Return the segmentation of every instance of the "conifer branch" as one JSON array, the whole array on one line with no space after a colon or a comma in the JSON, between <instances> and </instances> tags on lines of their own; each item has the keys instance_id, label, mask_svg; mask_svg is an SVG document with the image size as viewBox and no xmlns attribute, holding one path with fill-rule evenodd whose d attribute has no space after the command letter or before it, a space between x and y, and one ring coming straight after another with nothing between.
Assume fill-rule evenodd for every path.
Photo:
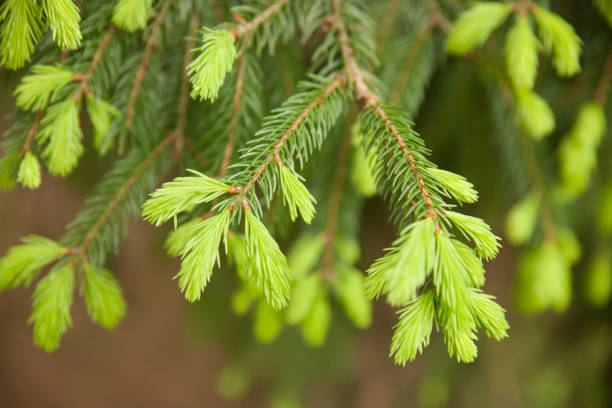
<instances>
[{"instance_id":1,"label":"conifer branch","mask_svg":"<svg viewBox=\"0 0 612 408\"><path fill-rule=\"evenodd\" d=\"M398 147L402 152L404 157L410 165L413 175L419 187L422 198L426 206L428 218L436 219L437 215L432 202L428 189L426 188L424 179L416 165L415 160L411 152L406 145L401 135L384 110L380 105L380 98L371 91L365 81L366 76L357 64L342 16L341 9L341 0L331 0L334 19L338 32L338 36L348 78L352 82L355 89L356 98L362 109L370 107L385 124L387 128L393 135ZM439 225L436 223L438 230Z\"/></svg>"},{"instance_id":2,"label":"conifer branch","mask_svg":"<svg viewBox=\"0 0 612 408\"><path fill-rule=\"evenodd\" d=\"M430 15L428 21L425 26L432 25L432 29L438 27L445 33L448 34L452 29L452 24L446 16L442 12L436 0L423 0L427 9L429 10Z\"/></svg>"},{"instance_id":3,"label":"conifer branch","mask_svg":"<svg viewBox=\"0 0 612 408\"><path fill-rule=\"evenodd\" d=\"M290 0L278 0L273 4L266 9L260 14L251 21L242 23L235 27L230 30L235 39L248 36L252 32L259 26L267 20L279 12Z\"/></svg>"},{"instance_id":4,"label":"conifer branch","mask_svg":"<svg viewBox=\"0 0 612 408\"><path fill-rule=\"evenodd\" d=\"M308 104L306 107L291 124L288 130L282 135L277 143L273 146L272 150L268 153L263 162L252 174L236 198L231 205L232 209L238 204L242 204L250 190L254 187L256 183L269 166L276 160L280 151L288 140L302 124L310 113L322 104L328 95L341 88L345 81L344 75L338 75L324 88L323 88L317 98Z\"/></svg>"},{"instance_id":5,"label":"conifer branch","mask_svg":"<svg viewBox=\"0 0 612 408\"><path fill-rule=\"evenodd\" d=\"M31 144L37 132L40 121L44 114L44 110L38 110L35 115L34 120L29 130L24 143L20 152L20 156L24 156L30 149Z\"/></svg>"},{"instance_id":6,"label":"conifer branch","mask_svg":"<svg viewBox=\"0 0 612 408\"><path fill-rule=\"evenodd\" d=\"M418 56L435 27L435 24L431 18L425 23L414 42L404 62L401 67L400 72L404 73L403 75L399 76L395 86L392 88L394 89L389 98L389 101L394 104L398 104L400 100L403 91L410 78L411 69L415 63Z\"/></svg>"},{"instance_id":7,"label":"conifer branch","mask_svg":"<svg viewBox=\"0 0 612 408\"><path fill-rule=\"evenodd\" d=\"M378 32L378 45L380 46L385 43L395 23L402 1L400 0L390 0L387 4L383 18L379 25Z\"/></svg>"},{"instance_id":8,"label":"conifer branch","mask_svg":"<svg viewBox=\"0 0 612 408\"><path fill-rule=\"evenodd\" d=\"M135 113L135 107L147 69L149 62L149 60L158 43L158 38L160 34L162 26L172 1L166 0L152 25L150 37L148 39L137 70L130 95L126 113L125 130L127 131L132 127Z\"/></svg>"},{"instance_id":9,"label":"conifer branch","mask_svg":"<svg viewBox=\"0 0 612 408\"><path fill-rule=\"evenodd\" d=\"M104 224L124 197L132 188L139 178L147 168L151 166L154 161L163 151L176 140L176 132L171 132L154 148L121 187L117 191L113 199L107 205L105 209L96 220L93 226L85 236L82 243L78 247L70 249L69 253L73 255L82 254L92 242Z\"/></svg>"},{"instance_id":10,"label":"conifer branch","mask_svg":"<svg viewBox=\"0 0 612 408\"><path fill-rule=\"evenodd\" d=\"M240 55L238 60L237 73L236 87L233 98L232 116L229 127L227 144L223 156L219 172L219 178L223 178L227 173L230 160L234 150L236 134L238 123L240 107L242 102L245 69L244 64L244 50Z\"/></svg>"},{"instance_id":11,"label":"conifer branch","mask_svg":"<svg viewBox=\"0 0 612 408\"><path fill-rule=\"evenodd\" d=\"M189 83L188 68L193 59L193 55L192 50L195 46L195 40L190 35L185 47L183 62L182 78L180 86L180 90L175 145L175 149L177 161L179 160L179 155L183 148L184 144L185 129L187 117L187 111L190 98L189 91ZM190 21L189 32L190 33L194 32L197 28L199 23L199 19L198 15L194 13Z\"/></svg>"},{"instance_id":12,"label":"conifer branch","mask_svg":"<svg viewBox=\"0 0 612 408\"><path fill-rule=\"evenodd\" d=\"M106 47L109 43L114 34L116 29L114 25L111 24L100 42L89 67L85 74L79 76L75 76L75 80L80 80L80 85L76 92L74 93L72 97L75 102L79 102L82 98L84 94L88 91L89 87L89 82L94 71L96 69L102 58L102 55Z\"/></svg>"},{"instance_id":13,"label":"conifer branch","mask_svg":"<svg viewBox=\"0 0 612 408\"><path fill-rule=\"evenodd\" d=\"M325 243L321 263L321 276L326 280L331 281L335 280L337 274L333 269L335 245L335 241L337 233L342 199L342 193L348 171L349 156L351 144L351 132L349 128L343 136L332 181L332 188L329 200L327 212L326 226L323 239Z\"/></svg>"},{"instance_id":14,"label":"conifer branch","mask_svg":"<svg viewBox=\"0 0 612 408\"><path fill-rule=\"evenodd\" d=\"M612 79L612 49L608 54L603 70L602 75L596 88L594 96L594 101L600 105L600 106L604 106L608 97L610 86Z\"/></svg>"}]
</instances>

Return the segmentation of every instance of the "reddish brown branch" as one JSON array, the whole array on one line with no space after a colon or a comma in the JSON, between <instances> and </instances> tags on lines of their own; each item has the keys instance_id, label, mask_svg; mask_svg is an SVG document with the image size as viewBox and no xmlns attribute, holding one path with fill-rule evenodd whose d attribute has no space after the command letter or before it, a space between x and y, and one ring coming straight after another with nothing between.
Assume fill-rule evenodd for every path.
<instances>
[{"instance_id":1,"label":"reddish brown branch","mask_svg":"<svg viewBox=\"0 0 612 408\"><path fill-rule=\"evenodd\" d=\"M29 130L24 144L20 152L20 156L24 156L30 149L31 144L37 132L38 127L42 118L44 114L44 110L37 111L32 124Z\"/></svg>"},{"instance_id":2,"label":"reddish brown branch","mask_svg":"<svg viewBox=\"0 0 612 408\"><path fill-rule=\"evenodd\" d=\"M152 150L147 157L137 168L117 192L112 201L107 206L103 213L98 218L94 225L87 234L80 246L71 250L71 254L78 254L83 252L93 240L104 224L124 197L133 187L140 176L153 162L174 140L176 136L176 132L171 132Z\"/></svg>"},{"instance_id":3,"label":"reddish brown branch","mask_svg":"<svg viewBox=\"0 0 612 408\"><path fill-rule=\"evenodd\" d=\"M242 101L244 81L244 53L242 53L238 62L236 86L233 101L232 116L228 133L228 140L221 165L218 178L222 178L226 175L230 160L234 150L236 133L238 123L239 113Z\"/></svg>"},{"instance_id":4,"label":"reddish brown branch","mask_svg":"<svg viewBox=\"0 0 612 408\"><path fill-rule=\"evenodd\" d=\"M133 84L127 108L126 115L125 130L127 131L132 127L135 113L135 104L138 98L151 55L156 47L158 38L161 31L161 26L167 14L171 2L168 0L164 4L152 25L151 34L146 44Z\"/></svg>"},{"instance_id":5,"label":"reddish brown branch","mask_svg":"<svg viewBox=\"0 0 612 408\"><path fill-rule=\"evenodd\" d=\"M300 126L308 115L317 107L322 104L326 97L344 84L344 76L339 75L328 85L323 90L316 100L312 101L300 114L292 123L288 130L284 133L260 166L253 174L243 188L241 192L232 205L240 202L245 198L247 194L254 186L268 166L274 161L280 150L284 145L288 139Z\"/></svg>"},{"instance_id":6,"label":"reddish brown branch","mask_svg":"<svg viewBox=\"0 0 612 408\"><path fill-rule=\"evenodd\" d=\"M335 239L337 234L340 211L342 200L342 193L348 168L349 154L350 152L351 132L349 128L345 133L343 137L338 155L337 162L332 182L332 190L330 196L324 236L325 247L322 257L321 276L328 281L333 281L337 275L333 268L335 248Z\"/></svg>"},{"instance_id":7,"label":"reddish brown branch","mask_svg":"<svg viewBox=\"0 0 612 408\"><path fill-rule=\"evenodd\" d=\"M110 41L115 31L115 26L111 24L106 33L100 42L89 67L86 73L79 78L81 83L79 87L72 97L78 103L82 98L84 93L88 92L89 88L89 82L94 71L97 67L102 57L103 52L106 47Z\"/></svg>"},{"instance_id":8,"label":"reddish brown branch","mask_svg":"<svg viewBox=\"0 0 612 408\"><path fill-rule=\"evenodd\" d=\"M416 181L419 186L420 192L427 209L427 218L437 219L437 215L423 178L418 169L414 157L406 145L400 133L380 105L380 98L371 91L365 81L365 74L358 66L351 46L347 31L342 18L340 0L331 0L332 8L334 15L334 21L337 27L340 44L347 74L354 86L356 98L362 109L368 107L372 109L380 118L385 124L388 130L392 133L397 144L403 155L408 162Z\"/></svg>"},{"instance_id":9,"label":"reddish brown branch","mask_svg":"<svg viewBox=\"0 0 612 408\"><path fill-rule=\"evenodd\" d=\"M252 32L261 24L280 11L282 7L289 3L289 0L279 0L273 4L252 20L251 21L242 23L235 27L230 30L235 39L248 35Z\"/></svg>"},{"instance_id":10,"label":"reddish brown branch","mask_svg":"<svg viewBox=\"0 0 612 408\"><path fill-rule=\"evenodd\" d=\"M187 116L187 111L190 97L189 94L189 80L187 72L187 68L193 59L193 54L191 51L195 45L195 40L190 37L186 44L183 62L183 70L180 88L180 93L177 122L175 146L176 157L178 162L179 157L184 145L184 139ZM189 34L193 32L198 28L199 20L197 14L194 14L191 19L189 30Z\"/></svg>"}]
</instances>

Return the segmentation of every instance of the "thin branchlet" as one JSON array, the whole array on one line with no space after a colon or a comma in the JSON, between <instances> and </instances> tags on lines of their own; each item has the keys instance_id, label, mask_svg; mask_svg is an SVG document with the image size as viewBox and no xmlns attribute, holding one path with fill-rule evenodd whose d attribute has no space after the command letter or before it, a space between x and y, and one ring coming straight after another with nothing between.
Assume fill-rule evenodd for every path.
<instances>
[{"instance_id":1,"label":"thin branchlet","mask_svg":"<svg viewBox=\"0 0 612 408\"><path fill-rule=\"evenodd\" d=\"M283 134L266 157L263 162L250 177L246 183L241 189L240 193L231 205L232 208L246 200L247 193L253 188L268 166L274 162L280 151L287 141L301 125L309 114L315 109L322 104L326 97L342 86L345 80L343 75L337 75L322 91L318 98L309 104L292 123L288 130Z\"/></svg>"},{"instance_id":2,"label":"thin branchlet","mask_svg":"<svg viewBox=\"0 0 612 408\"><path fill-rule=\"evenodd\" d=\"M116 30L115 26L111 24L100 42L89 67L85 74L81 74L75 75L75 80L81 82L79 87L72 97L75 102L79 102L85 93L89 92L89 82L95 70L102 59L102 55L107 45L108 45Z\"/></svg>"},{"instance_id":3,"label":"thin branchlet","mask_svg":"<svg viewBox=\"0 0 612 408\"><path fill-rule=\"evenodd\" d=\"M187 121L187 112L190 98L189 93L189 77L187 73L188 67L193 59L193 54L191 51L195 46L195 40L190 36L185 47L185 51L183 61L183 65L182 76L180 86L180 92L176 132L175 147L175 155L178 162L184 145L186 123ZM199 22L199 18L197 14L194 14L190 20L189 33L193 33L197 29Z\"/></svg>"},{"instance_id":4,"label":"thin branchlet","mask_svg":"<svg viewBox=\"0 0 612 408\"><path fill-rule=\"evenodd\" d=\"M332 188L329 200L325 231L324 236L325 247L323 252L321 264L321 276L328 281L336 280L337 274L333 267L334 261L334 253L335 247L334 242L336 238L342 201L342 194L346 177L348 172L349 156L351 144L351 132L349 128L343 136L332 181Z\"/></svg>"},{"instance_id":5,"label":"thin branchlet","mask_svg":"<svg viewBox=\"0 0 612 408\"><path fill-rule=\"evenodd\" d=\"M380 105L380 98L370 90L365 80L366 76L362 70L358 66L343 19L340 0L331 0L334 19L336 25L343 58L347 75L354 87L356 99L362 108L370 107L378 115L385 124L387 128L393 135L398 147L409 164L415 179L419 187L422 198L426 205L428 218L437 219L437 214L425 183L424 179L416 165L415 159L405 143L401 135L384 110ZM440 225L436 223L438 231Z\"/></svg>"},{"instance_id":6,"label":"thin branchlet","mask_svg":"<svg viewBox=\"0 0 612 408\"><path fill-rule=\"evenodd\" d=\"M156 17L151 27L151 33L146 43L145 49L142 55L133 83L126 111L125 131L128 131L133 125L135 111L135 107L149 63L150 58L158 44L158 39L161 31L161 27L167 15L171 2L172 1L165 1L160 11Z\"/></svg>"},{"instance_id":7,"label":"thin branchlet","mask_svg":"<svg viewBox=\"0 0 612 408\"><path fill-rule=\"evenodd\" d=\"M112 200L108 204L105 209L97 219L90 231L86 235L81 244L77 247L70 250L69 253L73 255L83 253L95 238L97 234L123 198L131 189L145 170L153 164L154 160L168 148L176 139L176 132L171 132L151 151L147 157L137 168L133 173L119 189Z\"/></svg>"},{"instance_id":8,"label":"thin branchlet","mask_svg":"<svg viewBox=\"0 0 612 408\"><path fill-rule=\"evenodd\" d=\"M279 12L286 5L291 1L289 0L278 0L266 9L260 14L252 20L248 22L244 22L231 29L230 31L235 38L236 39L247 36L251 33L267 20Z\"/></svg>"},{"instance_id":9,"label":"thin branchlet","mask_svg":"<svg viewBox=\"0 0 612 408\"><path fill-rule=\"evenodd\" d=\"M236 87L233 98L232 116L228 132L228 138L226 148L225 148L219 172L219 178L226 176L230 160L234 150L235 144L236 132L238 124L240 109L242 101L244 85L245 64L244 63L244 53L242 51L238 60L237 72Z\"/></svg>"}]
</instances>

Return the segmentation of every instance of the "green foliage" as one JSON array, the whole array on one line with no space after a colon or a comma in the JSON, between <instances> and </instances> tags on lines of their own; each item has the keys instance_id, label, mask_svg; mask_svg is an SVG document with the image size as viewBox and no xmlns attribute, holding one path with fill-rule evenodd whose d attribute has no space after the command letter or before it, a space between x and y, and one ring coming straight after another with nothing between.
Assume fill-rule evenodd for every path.
<instances>
[{"instance_id":1,"label":"green foliage","mask_svg":"<svg viewBox=\"0 0 612 408\"><path fill-rule=\"evenodd\" d=\"M79 105L74 99L70 98L65 101L57 103L48 108L41 122L41 129L37 135L40 144L46 144L41 155L47 159L47 167L52 175L67 176L76 166L80 157L84 151L82 140L83 136L80 126L79 117Z\"/></svg>"},{"instance_id":2,"label":"green foliage","mask_svg":"<svg viewBox=\"0 0 612 408\"><path fill-rule=\"evenodd\" d=\"M38 275L44 267L59 259L65 252L65 248L54 241L37 235L30 235L22 238L23 244L12 247L3 258L0 259L0 290L21 285L29 285Z\"/></svg>"},{"instance_id":3,"label":"green foliage","mask_svg":"<svg viewBox=\"0 0 612 408\"><path fill-rule=\"evenodd\" d=\"M509 329L509 325L505 318L505 311L499 304L494 301L494 297L486 294L479 290L472 290L472 300L475 313L480 325L485 328L487 335L495 340L499 340L508 337L507 330Z\"/></svg>"},{"instance_id":4,"label":"green foliage","mask_svg":"<svg viewBox=\"0 0 612 408\"><path fill-rule=\"evenodd\" d=\"M518 15L512 27L507 33L505 45L505 58L506 66L510 79L517 88L532 89L536 78L538 65L538 41L532 29L530 21L528 17L523 15Z\"/></svg>"},{"instance_id":5,"label":"green foliage","mask_svg":"<svg viewBox=\"0 0 612 408\"><path fill-rule=\"evenodd\" d=\"M77 49L80 45L82 39L82 35L79 26L81 19L78 8L72 0L42 0L42 10L48 21L54 39L60 48Z\"/></svg>"},{"instance_id":6,"label":"green foliage","mask_svg":"<svg viewBox=\"0 0 612 408\"><path fill-rule=\"evenodd\" d=\"M318 347L323 345L327 336L331 323L332 316L330 304L328 299L324 292L320 292L315 298L308 314L302 322L301 325L301 332L303 337L307 344L314 347Z\"/></svg>"},{"instance_id":7,"label":"green foliage","mask_svg":"<svg viewBox=\"0 0 612 408\"><path fill-rule=\"evenodd\" d=\"M249 269L251 275L250 277L257 287L263 294L267 302L275 309L282 309L287 305L290 289L290 278L287 260L275 241L261 221L248 209L245 213L245 232L247 248L247 254L252 265Z\"/></svg>"},{"instance_id":8,"label":"green foliage","mask_svg":"<svg viewBox=\"0 0 612 408\"><path fill-rule=\"evenodd\" d=\"M325 244L323 237L319 235L305 235L295 240L288 254L288 265L292 276L297 280L302 278L315 268L322 254Z\"/></svg>"},{"instance_id":9,"label":"green foliage","mask_svg":"<svg viewBox=\"0 0 612 408\"><path fill-rule=\"evenodd\" d=\"M302 182L304 180L299 175L295 175L291 170L281 164L279 167L281 189L282 189L284 201L288 208L290 213L291 220L294 221L297 217L299 211L302 218L307 224L310 224L315 214L315 207L316 201L309 192Z\"/></svg>"},{"instance_id":10,"label":"green foliage","mask_svg":"<svg viewBox=\"0 0 612 408\"><path fill-rule=\"evenodd\" d=\"M193 235L192 229L198 225L202 220L198 218L195 218L175 228L171 231L166 239L164 246L168 255L171 256L178 256L185 247Z\"/></svg>"},{"instance_id":11,"label":"green foliage","mask_svg":"<svg viewBox=\"0 0 612 408\"><path fill-rule=\"evenodd\" d=\"M525 244L531 237L536 225L538 213L538 201L536 197L532 195L528 195L512 207L507 215L506 224L506 236L509 241L514 244L517 245Z\"/></svg>"},{"instance_id":12,"label":"green foliage","mask_svg":"<svg viewBox=\"0 0 612 408\"><path fill-rule=\"evenodd\" d=\"M445 196L453 199L460 203L475 203L478 199L478 193L474 188L473 184L462 176L445 170L434 168L429 168L427 171L435 176L445 190Z\"/></svg>"},{"instance_id":13,"label":"green foliage","mask_svg":"<svg viewBox=\"0 0 612 408\"><path fill-rule=\"evenodd\" d=\"M34 51L35 44L38 42L42 34L41 30L40 11L38 2L33 0L6 0L0 7L0 65L3 65L10 69L18 69L24 66L31 56Z\"/></svg>"},{"instance_id":14,"label":"green foliage","mask_svg":"<svg viewBox=\"0 0 612 408\"><path fill-rule=\"evenodd\" d=\"M530 250L524 255L520 266L517 287L517 301L522 310L529 313L538 312L548 308L561 312L567 308L571 299L571 274L569 263L559 245L554 242L544 242L539 246Z\"/></svg>"},{"instance_id":15,"label":"green foliage","mask_svg":"<svg viewBox=\"0 0 612 408\"><path fill-rule=\"evenodd\" d=\"M188 67L188 72L193 88L191 95L194 99L196 98L213 100L217 98L220 89L224 81L226 74L232 70L233 63L237 57L237 53L235 45L235 38L229 31L223 30L215 30L205 29L202 38L202 45L198 48L194 50L200 53L191 63Z\"/></svg>"},{"instance_id":16,"label":"green foliage","mask_svg":"<svg viewBox=\"0 0 612 408\"><path fill-rule=\"evenodd\" d=\"M85 300L87 311L93 322L100 324L103 328L113 329L118 325L125 315L126 311L126 304L121 291L119 283L108 270L92 268L90 264L85 264L84 269L84 277L81 288L81 292Z\"/></svg>"},{"instance_id":17,"label":"green foliage","mask_svg":"<svg viewBox=\"0 0 612 408\"><path fill-rule=\"evenodd\" d=\"M111 104L99 98L92 96L87 96L87 108L94 132L94 143L97 150L104 154L106 153L111 146L109 145L105 146L103 145L104 139L110 130L113 119L119 115L119 111Z\"/></svg>"},{"instance_id":18,"label":"green foliage","mask_svg":"<svg viewBox=\"0 0 612 408\"><path fill-rule=\"evenodd\" d=\"M46 65L34 65L31 69L31 74L23 77L20 84L15 91L16 101L16 105L25 110L36 111L46 108L49 102L52 102L57 93L74 79L74 74L64 68L58 66Z\"/></svg>"},{"instance_id":19,"label":"green foliage","mask_svg":"<svg viewBox=\"0 0 612 408\"><path fill-rule=\"evenodd\" d=\"M434 265L435 243L435 222L431 219L427 219L413 223L405 228L384 257L380 258L370 267L366 281L366 292L369 298L377 298L382 294L388 294L388 299L391 304L397 306L409 303L416 295L416 289L424 284ZM405 267L411 265L410 269Z\"/></svg>"},{"instance_id":20,"label":"green foliage","mask_svg":"<svg viewBox=\"0 0 612 408\"><path fill-rule=\"evenodd\" d=\"M17 181L25 187L32 189L35 189L39 187L41 182L41 172L40 165L36 156L32 153L28 151L23 157L20 163L18 172L17 177Z\"/></svg>"},{"instance_id":21,"label":"green foliage","mask_svg":"<svg viewBox=\"0 0 612 408\"><path fill-rule=\"evenodd\" d=\"M215 263L219 264L219 247L222 237L226 236L230 221L230 212L226 210L219 214L200 222L189 229L190 238L180 253L182 259L180 272L176 276L179 280L179 287L184 293L187 300L193 302L200 299L202 293L207 284L210 280Z\"/></svg>"},{"instance_id":22,"label":"green foliage","mask_svg":"<svg viewBox=\"0 0 612 408\"><path fill-rule=\"evenodd\" d=\"M322 285L320 277L316 274L311 274L299 280L298 280L291 294L291 301L287 310L286 319L289 324L300 324L308 315L313 306L315 300L322 289Z\"/></svg>"},{"instance_id":23,"label":"green foliage","mask_svg":"<svg viewBox=\"0 0 612 408\"><path fill-rule=\"evenodd\" d=\"M584 293L587 300L593 307L601 308L607 304L612 294L612 260L609 253L603 251L599 251L592 260L587 271L587 277L584 289Z\"/></svg>"},{"instance_id":24,"label":"green foliage","mask_svg":"<svg viewBox=\"0 0 612 408\"><path fill-rule=\"evenodd\" d=\"M357 328L366 328L370 326L372 321L372 307L365 293L363 274L358 270L350 268L342 268L339 272L337 281L333 285L339 300L343 307L348 317L354 324Z\"/></svg>"},{"instance_id":25,"label":"green foliage","mask_svg":"<svg viewBox=\"0 0 612 408\"><path fill-rule=\"evenodd\" d=\"M282 328L282 318L279 312L267 303L265 302L259 302L256 309L253 330L256 339L263 343L269 343L274 341L278 336Z\"/></svg>"},{"instance_id":26,"label":"green foliage","mask_svg":"<svg viewBox=\"0 0 612 408\"><path fill-rule=\"evenodd\" d=\"M165 183L161 187L151 194L149 199L143 205L142 214L143 218L156 226L160 225L184 211L191 212L198 204L210 202L222 195L229 192L230 186L209 177L194 170L189 170L197 176L179 177L172 181Z\"/></svg>"},{"instance_id":27,"label":"green foliage","mask_svg":"<svg viewBox=\"0 0 612 408\"><path fill-rule=\"evenodd\" d=\"M352 157L351 176L351 180L356 186L362 196L369 197L376 194L376 182L369 163L373 162L366 157L363 147L358 143L354 148L354 152Z\"/></svg>"},{"instance_id":28,"label":"green foliage","mask_svg":"<svg viewBox=\"0 0 612 408\"><path fill-rule=\"evenodd\" d=\"M374 22L382 8L377 2L306 0L256 2L231 8L234 23L222 24L216 16L230 11L229 2L219 2L213 14L209 2L159 2L160 12L148 28L153 11L152 0L84 3L83 24L73 1L7 1L0 8L0 44L12 47L10 55L0 50L1 64L11 67L24 66L46 26L51 30L15 93L22 117L2 145L0 181L8 187L16 180L31 188L41 183L37 153L52 174L64 176L74 170L84 150L79 111L84 102L90 119L94 148L103 155L117 145L119 154L108 154L104 161L114 161L58 242L30 236L23 245L12 248L0 262L2 288L31 283L45 266L58 262L36 288L33 315L35 343L48 350L57 347L61 334L71 325L70 308L75 281L79 283L91 320L109 329L117 326L127 310L118 282L104 266L107 256L116 250L137 215L157 226L174 218L175 227L166 240L165 251L182 259L177 283L189 302L199 300L221 258L220 246L223 239L228 263L240 278L230 302L235 312L244 316L254 307L253 333L258 340L269 343L278 337L285 322L298 326L307 344L320 347L329 335L335 307L339 307L358 329L372 324L372 299L384 295L389 303L401 309L389 353L399 365L414 360L427 344L434 325L443 334L449 354L466 363L475 360L478 328L499 341L508 331L503 308L479 289L486 282L483 261L493 259L501 246L485 221L453 211L454 206L475 203L479 194L464 176L440 169L430 159L430 152L411 122L424 98L428 82L444 58L442 32L451 25L444 14L453 9L412 2L399 6L398 19L378 28ZM512 11L518 14L506 41L506 62L511 81L507 94L516 96L517 113L528 133L540 138L554 129L554 115L544 101L531 91L537 71L537 43L527 15L510 2L478 2L461 14L448 38L447 49L458 55L477 50ZM364 199L377 193L387 202L399 233L391 248L363 274L355 267L361 255L359 235ZM553 63L565 76L575 69L571 59L578 54L564 25L547 15L537 18L540 39L553 52ZM554 245L568 268L581 255L574 235L559 228ZM533 233L536 215L527 224L516 228L515 241L525 242ZM200 46L194 46L195 21L217 29L204 29ZM154 190L175 165L179 176ZM6 36L7 27L14 27L21 37ZM52 39L69 53L50 49ZM276 240L291 248L286 258ZM202 170L187 176L181 174L187 167ZM459 124L451 114L442 123ZM305 223L292 224L300 216Z\"/></svg>"},{"instance_id":29,"label":"green foliage","mask_svg":"<svg viewBox=\"0 0 612 408\"><path fill-rule=\"evenodd\" d=\"M593 2L597 8L607 21L610 26L612 26L612 1L610 0L594 0Z\"/></svg>"},{"instance_id":30,"label":"green foliage","mask_svg":"<svg viewBox=\"0 0 612 408\"><path fill-rule=\"evenodd\" d=\"M447 48L450 53L462 55L473 49L482 45L496 28L501 25L511 11L511 5L507 3L493 2L476 2L466 11L461 14L455 23L453 29L449 35L447 42Z\"/></svg>"},{"instance_id":31,"label":"green foliage","mask_svg":"<svg viewBox=\"0 0 612 408\"><path fill-rule=\"evenodd\" d=\"M572 26L559 16L539 7L533 9L534 17L539 29L539 35L545 50L552 53L553 64L558 74L562 76L572 76L580 71L580 63L579 59L581 51L581 40L576 34Z\"/></svg>"},{"instance_id":32,"label":"green foliage","mask_svg":"<svg viewBox=\"0 0 612 408\"><path fill-rule=\"evenodd\" d=\"M115 25L129 32L144 29L148 20L152 13L152 0L118 0L113 10L113 15L112 20Z\"/></svg>"},{"instance_id":33,"label":"green foliage","mask_svg":"<svg viewBox=\"0 0 612 408\"><path fill-rule=\"evenodd\" d=\"M531 136L538 140L550 134L555 129L555 120L554 113L543 98L528 90L524 89L519 89L516 94L517 112L518 118L525 131Z\"/></svg>"},{"instance_id":34,"label":"green foliage","mask_svg":"<svg viewBox=\"0 0 612 408\"><path fill-rule=\"evenodd\" d=\"M423 350L429 343L430 335L432 330L435 313L434 295L432 291L428 291L410 302L405 308L401 310L398 324L395 326L395 330L392 341L390 354L394 359L397 364L404 365L409 361L413 361Z\"/></svg>"},{"instance_id":35,"label":"green foliage","mask_svg":"<svg viewBox=\"0 0 612 408\"><path fill-rule=\"evenodd\" d=\"M73 301L74 281L75 270L71 264L64 264L56 267L38 283L33 295L33 312L28 322L35 325L33 335L35 344L48 352L52 351L59 347L60 339L63 334L72 324L70 309Z\"/></svg>"},{"instance_id":36,"label":"green foliage","mask_svg":"<svg viewBox=\"0 0 612 408\"><path fill-rule=\"evenodd\" d=\"M597 150L606 128L606 119L602 106L595 103L588 103L582 107L578 114L575 124L570 131L564 138L559 149L559 156L561 188L566 195L574 197L582 193L589 186L591 179L591 175L597 166Z\"/></svg>"},{"instance_id":37,"label":"green foliage","mask_svg":"<svg viewBox=\"0 0 612 408\"><path fill-rule=\"evenodd\" d=\"M476 217L469 216L453 211L447 211L445 214L467 239L474 242L475 246L475 250L478 255L483 258L489 260L496 256L501 246L498 241L500 238L495 236L491 231L491 227L481 219Z\"/></svg>"}]
</instances>

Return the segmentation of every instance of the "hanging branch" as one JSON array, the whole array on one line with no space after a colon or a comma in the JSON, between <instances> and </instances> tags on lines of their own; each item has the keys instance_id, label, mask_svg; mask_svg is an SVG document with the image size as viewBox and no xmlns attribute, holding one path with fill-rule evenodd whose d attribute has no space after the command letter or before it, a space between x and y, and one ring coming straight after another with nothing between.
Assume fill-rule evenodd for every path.
<instances>
[{"instance_id":1,"label":"hanging branch","mask_svg":"<svg viewBox=\"0 0 612 408\"><path fill-rule=\"evenodd\" d=\"M75 81L79 81L80 85L76 92L71 96L75 102L79 102L83 96L89 89L89 82L95 69L96 69L102 58L102 55L104 51L114 34L116 29L114 25L110 25L104 36L100 42L89 67L85 74L77 74L75 77Z\"/></svg>"},{"instance_id":2,"label":"hanging branch","mask_svg":"<svg viewBox=\"0 0 612 408\"><path fill-rule=\"evenodd\" d=\"M127 131L131 129L133 123L135 111L135 107L149 63L150 58L158 44L158 38L161 32L161 28L171 4L171 1L165 1L152 26L150 35L148 39L143 53L140 62L132 87L126 112L125 130Z\"/></svg>"},{"instance_id":3,"label":"hanging branch","mask_svg":"<svg viewBox=\"0 0 612 408\"><path fill-rule=\"evenodd\" d=\"M279 12L284 6L288 4L290 0L278 0L266 9L260 14L251 21L242 23L231 29L230 31L236 40L242 37L247 37L256 29L262 24L270 18Z\"/></svg>"}]
</instances>

